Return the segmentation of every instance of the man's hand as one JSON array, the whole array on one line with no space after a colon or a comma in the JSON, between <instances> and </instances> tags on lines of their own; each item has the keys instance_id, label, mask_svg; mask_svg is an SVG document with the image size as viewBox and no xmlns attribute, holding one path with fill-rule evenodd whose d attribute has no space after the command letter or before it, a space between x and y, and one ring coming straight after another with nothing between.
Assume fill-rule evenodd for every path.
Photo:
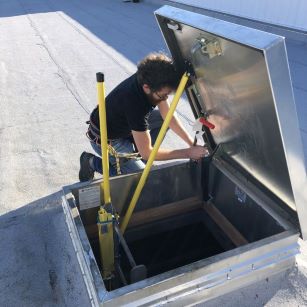
<instances>
[{"instance_id":1,"label":"man's hand","mask_svg":"<svg viewBox=\"0 0 307 307\"><path fill-rule=\"evenodd\" d=\"M193 160L197 161L204 157L207 157L209 154L209 152L207 148L206 147L195 145L197 146L191 146L188 151L189 158Z\"/></svg>"},{"instance_id":2,"label":"man's hand","mask_svg":"<svg viewBox=\"0 0 307 307\"><path fill-rule=\"evenodd\" d=\"M167 149L159 148L159 149L156 155L155 160L161 160L182 159L191 159L196 161L200 159L209 155L209 152L207 148L202 146L190 146L192 147L181 149ZM151 140L150 136L149 131L132 131L133 137L139 152L143 159L148 160L151 152L152 151Z\"/></svg>"}]
</instances>

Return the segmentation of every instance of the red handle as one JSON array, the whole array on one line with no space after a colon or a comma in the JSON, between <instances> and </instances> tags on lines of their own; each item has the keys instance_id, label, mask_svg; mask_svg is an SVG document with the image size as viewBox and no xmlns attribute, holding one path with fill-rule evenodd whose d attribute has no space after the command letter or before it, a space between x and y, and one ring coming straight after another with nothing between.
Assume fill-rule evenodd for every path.
<instances>
[{"instance_id":1,"label":"red handle","mask_svg":"<svg viewBox=\"0 0 307 307\"><path fill-rule=\"evenodd\" d=\"M210 129L214 129L215 127L215 125L206 120L206 119L202 117L200 118L199 119L200 123L204 125L205 126Z\"/></svg>"}]
</instances>

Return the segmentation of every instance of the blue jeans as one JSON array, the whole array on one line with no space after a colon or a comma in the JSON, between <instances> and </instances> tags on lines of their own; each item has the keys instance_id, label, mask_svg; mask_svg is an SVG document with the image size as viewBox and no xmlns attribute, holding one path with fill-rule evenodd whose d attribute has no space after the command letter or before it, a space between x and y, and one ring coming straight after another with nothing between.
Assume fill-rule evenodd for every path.
<instances>
[{"instance_id":1,"label":"blue jeans","mask_svg":"<svg viewBox=\"0 0 307 307\"><path fill-rule=\"evenodd\" d=\"M120 168L122 174L134 173L143 170L145 166L146 161L134 159L120 159ZM150 115L148 122L149 122L149 126L152 144L153 147L163 122L163 120L158 110L154 110ZM111 146L119 153L135 153L135 147L133 143L131 138L121 138L117 139L111 139ZM101 146L91 141L91 145L94 150L99 156L95 156L93 162L94 166L94 170L102 175L102 161L100 157L101 155ZM117 176L116 167L116 160L113 155L109 154L109 176Z\"/></svg>"}]
</instances>

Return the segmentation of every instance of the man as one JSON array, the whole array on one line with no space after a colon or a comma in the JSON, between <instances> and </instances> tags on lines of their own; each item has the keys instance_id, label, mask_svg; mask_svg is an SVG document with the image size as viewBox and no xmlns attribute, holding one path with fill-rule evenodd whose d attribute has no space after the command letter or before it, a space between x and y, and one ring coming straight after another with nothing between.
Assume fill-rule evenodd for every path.
<instances>
[{"instance_id":1,"label":"man","mask_svg":"<svg viewBox=\"0 0 307 307\"><path fill-rule=\"evenodd\" d=\"M109 144L119 153L131 153L135 152L136 148L143 160L148 160L151 151L160 126L153 126L153 119L157 117L157 113L152 111L158 105L159 113L164 120L168 112L169 108L167 100L168 96L177 88L179 82L179 78L171 59L161 53L152 53L147 56L138 64L137 72L117 86L106 98L106 106L108 138ZM170 127L189 147L181 149L168 149L160 148L157 153L155 160L164 160L188 158L198 160L208 154L207 149L201 146L193 146L193 140L178 119L175 114L170 123ZM102 173L101 158L86 152L82 152L80 159L80 168L79 177L80 181L85 181L93 179L95 172ZM87 135L95 152L101 156L98 105L91 114ZM145 167L144 161L137 159L121 159L120 166L122 173L129 173L139 171ZM110 170L110 176L115 175L116 161L115 157L109 154Z\"/></svg>"}]
</instances>

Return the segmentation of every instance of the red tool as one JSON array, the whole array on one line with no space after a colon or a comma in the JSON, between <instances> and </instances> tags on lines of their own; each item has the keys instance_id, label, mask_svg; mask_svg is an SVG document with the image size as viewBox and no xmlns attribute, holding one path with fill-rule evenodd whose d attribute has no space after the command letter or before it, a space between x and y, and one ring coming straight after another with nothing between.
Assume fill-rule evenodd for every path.
<instances>
[{"instance_id":1,"label":"red tool","mask_svg":"<svg viewBox=\"0 0 307 307\"><path fill-rule=\"evenodd\" d=\"M204 117L200 117L199 119L200 123L210 129L214 129L215 127L215 125L206 120Z\"/></svg>"},{"instance_id":2,"label":"red tool","mask_svg":"<svg viewBox=\"0 0 307 307\"><path fill-rule=\"evenodd\" d=\"M206 120L204 117L199 117L194 124L193 129L195 131L196 131L193 145L195 146L197 143L197 137L200 131L201 132L202 130L202 126L205 126L210 129L214 129L215 127L215 125Z\"/></svg>"}]
</instances>

